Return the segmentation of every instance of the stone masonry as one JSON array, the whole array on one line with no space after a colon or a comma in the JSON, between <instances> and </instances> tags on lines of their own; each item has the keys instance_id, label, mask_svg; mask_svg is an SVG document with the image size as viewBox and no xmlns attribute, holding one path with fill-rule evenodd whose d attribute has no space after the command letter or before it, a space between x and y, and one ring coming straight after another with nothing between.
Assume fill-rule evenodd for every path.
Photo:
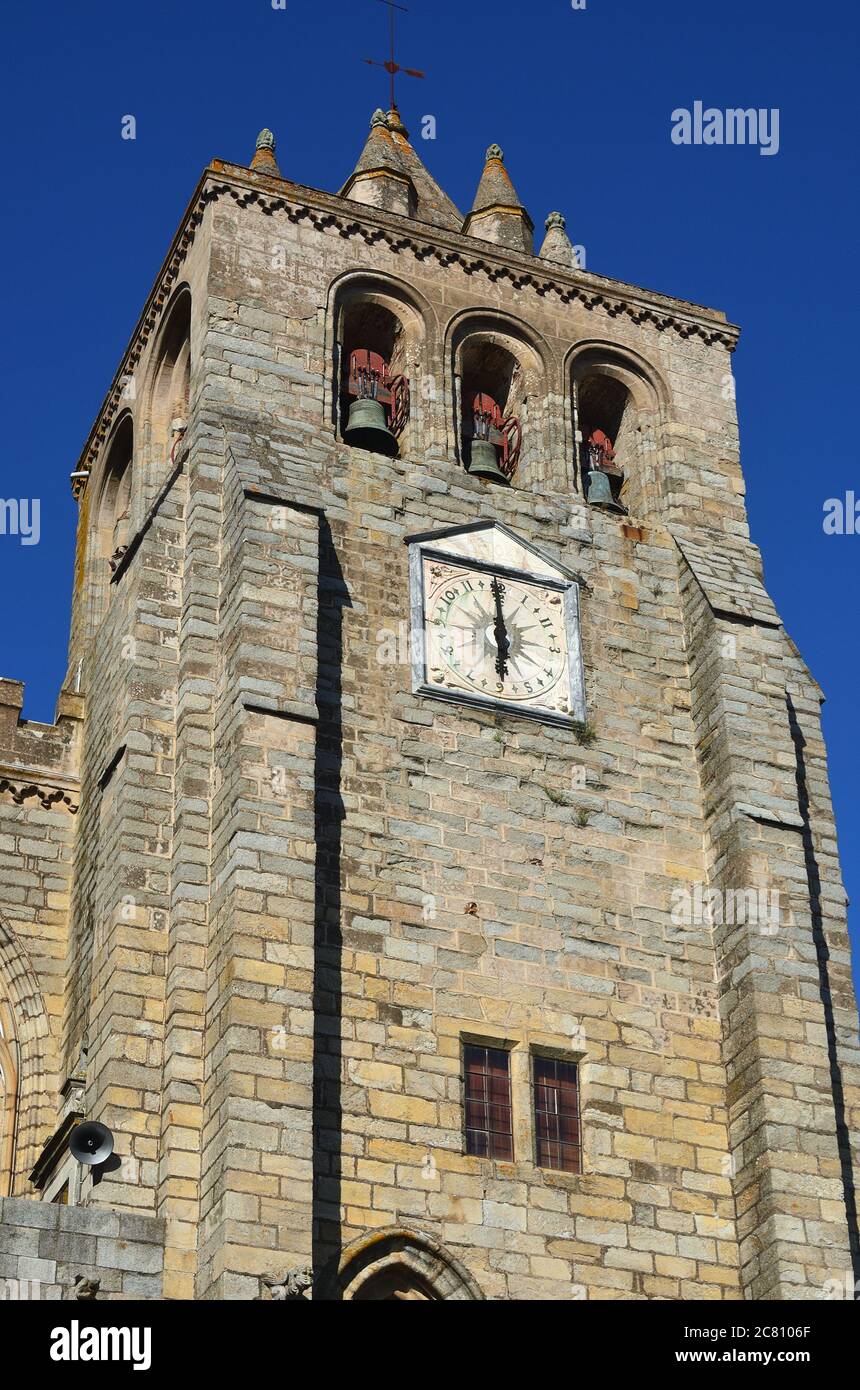
<instances>
[{"instance_id":1,"label":"stone masonry","mask_svg":"<svg viewBox=\"0 0 860 1390\"><path fill-rule=\"evenodd\" d=\"M54 726L22 721L23 687L0 681L0 1015L7 1044L0 1280L40 1280L46 1297L70 1297L76 1278L100 1279L98 1296L183 1299L406 1297L515 1299L819 1299L855 1269L860 1064L846 922L816 685L775 613L747 527L731 369L737 331L720 313L579 270L557 213L540 255L497 146L491 147L473 210L465 220L422 167L397 113L376 114L364 153L340 196L302 187L281 175L266 131L250 168L215 161L203 174L73 476L80 517L68 671ZM493 521L578 575L588 721L574 729L412 693L409 658L409 537ZM410 379L410 406L396 458L350 446L343 438L344 323L395 323L398 369ZM524 449L510 487L488 485L462 467L458 373L470 350L512 354ZM474 1157L464 1149L463 1045L470 1040L510 1051L515 1161ZM581 1174L536 1166L529 1066L535 1050L578 1062L583 1151ZM625 394L622 511L587 505L576 408L596 376ZM66 1155L68 1127L81 1115L111 1127L117 1156L94 1178ZM779 903L775 922L724 910L731 894ZM721 912L678 916L709 893ZM190 346L188 398L172 407Z\"/></svg>"}]
</instances>

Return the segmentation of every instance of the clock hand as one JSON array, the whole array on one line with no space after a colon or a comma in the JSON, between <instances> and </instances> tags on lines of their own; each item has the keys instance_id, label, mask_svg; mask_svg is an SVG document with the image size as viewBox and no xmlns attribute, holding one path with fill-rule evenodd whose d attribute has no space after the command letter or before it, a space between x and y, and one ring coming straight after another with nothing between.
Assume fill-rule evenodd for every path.
<instances>
[{"instance_id":1,"label":"clock hand","mask_svg":"<svg viewBox=\"0 0 860 1390\"><path fill-rule=\"evenodd\" d=\"M497 648L495 667L500 679L504 681L508 668L508 655L510 648L510 642L508 638L503 609L502 598L503 587L495 576L490 584L495 604L495 617L494 632Z\"/></svg>"}]
</instances>

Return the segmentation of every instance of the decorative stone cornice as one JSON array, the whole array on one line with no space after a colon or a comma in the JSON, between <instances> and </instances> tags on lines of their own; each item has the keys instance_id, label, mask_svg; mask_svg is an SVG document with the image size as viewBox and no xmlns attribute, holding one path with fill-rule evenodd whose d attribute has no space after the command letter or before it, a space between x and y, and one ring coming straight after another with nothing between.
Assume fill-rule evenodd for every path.
<instances>
[{"instance_id":1,"label":"decorative stone cornice","mask_svg":"<svg viewBox=\"0 0 860 1390\"><path fill-rule=\"evenodd\" d=\"M13 783L4 777L0 777L0 794L9 794L14 804L21 805L28 799L36 797L43 809L49 810L58 805L68 810L70 814L76 814L79 808L77 801L73 801L68 791L60 788L50 788L34 783Z\"/></svg>"},{"instance_id":2,"label":"decorative stone cornice","mask_svg":"<svg viewBox=\"0 0 860 1390\"><path fill-rule=\"evenodd\" d=\"M536 257L509 252L494 253L488 243L435 228L422 235L420 223L374 209L356 220L355 206L331 195L290 183L288 195L278 191L273 180L254 179L237 166L214 164L208 172L228 174L229 180L204 180L200 198L204 206L228 195L241 207L255 205L268 214L283 210L293 222L309 221L318 230L334 229L342 236L360 236L369 244L384 242L393 250L412 249L419 259L435 258L444 266L459 264L469 274L484 272L493 282L508 279L516 289L531 287L541 294L556 293L563 302L581 301L586 307L603 307L612 316L626 314L637 323L651 322L660 329L673 328L683 337L699 336L709 343L720 342L732 350L738 340L740 330L717 311L663 296L582 270L570 271L548 267Z\"/></svg>"},{"instance_id":3,"label":"decorative stone cornice","mask_svg":"<svg viewBox=\"0 0 860 1390\"><path fill-rule=\"evenodd\" d=\"M568 270L534 256L503 249L495 250L492 244L349 200L250 169L216 160L203 172L79 460L76 474L92 468L114 420L126 387L177 280L186 255L209 205L228 197L240 208L255 206L268 215L282 211L295 225L307 221L318 231L335 230L342 238L359 237L369 245L383 243L394 251L411 250L418 259L434 259L443 266L459 265L468 275L484 274L492 283L508 280L514 289L532 288L542 296L554 295L563 303L580 303L588 309L600 308L611 317L627 316L636 324L651 324L660 331L674 330L681 338L698 337L708 344L720 344L733 351L740 332L722 313L579 269Z\"/></svg>"}]
</instances>

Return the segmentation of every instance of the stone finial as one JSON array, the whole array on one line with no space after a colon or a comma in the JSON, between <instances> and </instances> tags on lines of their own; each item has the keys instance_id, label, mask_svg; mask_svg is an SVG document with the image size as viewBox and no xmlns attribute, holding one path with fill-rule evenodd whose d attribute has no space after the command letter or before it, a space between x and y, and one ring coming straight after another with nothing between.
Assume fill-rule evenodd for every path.
<instances>
[{"instance_id":1,"label":"stone finial","mask_svg":"<svg viewBox=\"0 0 860 1390\"><path fill-rule=\"evenodd\" d=\"M578 264L574 248L566 232L566 220L560 212L551 212L545 220L546 235L539 253L540 258L563 266L568 269L576 269Z\"/></svg>"},{"instance_id":2,"label":"stone finial","mask_svg":"<svg viewBox=\"0 0 860 1390\"><path fill-rule=\"evenodd\" d=\"M521 252L533 254L533 225L526 210L520 201L505 167L503 151L498 144L493 143L487 148L484 167L472 207L463 225L463 233Z\"/></svg>"},{"instance_id":3,"label":"stone finial","mask_svg":"<svg viewBox=\"0 0 860 1390\"><path fill-rule=\"evenodd\" d=\"M251 168L260 172L280 177L280 172L275 155L275 139L272 131L267 128L263 128L258 135L255 146L255 153L251 162Z\"/></svg>"},{"instance_id":4,"label":"stone finial","mask_svg":"<svg viewBox=\"0 0 860 1390\"><path fill-rule=\"evenodd\" d=\"M402 120L399 110L396 105L391 108L387 114L387 123L388 127L391 132L400 136L407 141L409 133Z\"/></svg>"},{"instance_id":5,"label":"stone finial","mask_svg":"<svg viewBox=\"0 0 860 1390\"><path fill-rule=\"evenodd\" d=\"M371 130L378 127L388 127L388 116L381 108L377 108L374 112L371 118L370 125Z\"/></svg>"}]
</instances>

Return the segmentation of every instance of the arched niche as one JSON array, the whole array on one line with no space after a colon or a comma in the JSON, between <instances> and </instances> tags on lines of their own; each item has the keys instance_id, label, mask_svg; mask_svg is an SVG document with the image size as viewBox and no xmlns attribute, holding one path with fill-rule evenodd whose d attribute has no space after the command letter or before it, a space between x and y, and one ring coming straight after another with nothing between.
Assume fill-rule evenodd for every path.
<instances>
[{"instance_id":1,"label":"arched niche","mask_svg":"<svg viewBox=\"0 0 860 1390\"><path fill-rule=\"evenodd\" d=\"M469 315L456 324L451 333L452 417L456 458L467 471L471 468L473 443L482 430L474 412L475 397L488 396L496 403L501 421L518 421L518 431L507 430L510 444L519 435L519 455L507 481L514 486L529 486L542 467L546 436L547 398L547 372L545 358L540 346L526 335L520 325L496 315ZM497 459L504 472L503 450L497 447Z\"/></svg>"},{"instance_id":2,"label":"arched niche","mask_svg":"<svg viewBox=\"0 0 860 1390\"><path fill-rule=\"evenodd\" d=\"M664 385L652 367L633 354L609 346L591 345L577 350L569 360L570 392L572 405L576 487L584 494L589 463L589 440L598 429L611 441L614 451L610 481L612 494L632 516L646 516L660 512L662 497L660 458L662 443L662 423L667 395Z\"/></svg>"},{"instance_id":3,"label":"arched niche","mask_svg":"<svg viewBox=\"0 0 860 1390\"><path fill-rule=\"evenodd\" d=\"M131 414L126 412L117 422L107 446L95 522L95 558L111 568L115 567L130 541L134 444L134 429Z\"/></svg>"},{"instance_id":4,"label":"arched niche","mask_svg":"<svg viewBox=\"0 0 860 1390\"><path fill-rule=\"evenodd\" d=\"M355 1241L344 1250L335 1276L324 1292L325 1296L346 1301L442 1301L483 1300L483 1294L475 1281L462 1264L431 1236L401 1227L390 1227Z\"/></svg>"},{"instance_id":5,"label":"arched niche","mask_svg":"<svg viewBox=\"0 0 860 1390\"><path fill-rule=\"evenodd\" d=\"M152 463L155 468L169 464L171 447L175 434L186 426L189 406L191 370L191 292L186 284L176 291L169 304L154 348L150 378L147 418Z\"/></svg>"},{"instance_id":6,"label":"arched niche","mask_svg":"<svg viewBox=\"0 0 860 1390\"><path fill-rule=\"evenodd\" d=\"M354 445L354 440L346 439L351 406L357 397L350 390L350 363L354 352L363 351L380 357L386 365L388 379L399 383L390 406L386 403L384 417L396 441L378 451L402 455L416 451L419 439L423 440L422 407L425 396L433 397L420 373L427 351L427 309L410 290L393 280L361 274L349 276L333 287L333 378L330 388L332 425L338 438ZM362 441L356 447L371 448L371 441Z\"/></svg>"}]
</instances>

